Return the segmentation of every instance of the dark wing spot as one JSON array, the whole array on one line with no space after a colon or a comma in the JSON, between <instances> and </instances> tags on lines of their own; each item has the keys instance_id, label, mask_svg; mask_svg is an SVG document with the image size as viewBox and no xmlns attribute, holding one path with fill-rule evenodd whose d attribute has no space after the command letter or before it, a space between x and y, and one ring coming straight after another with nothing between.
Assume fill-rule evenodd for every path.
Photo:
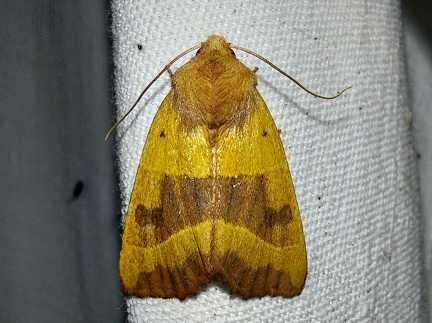
<instances>
[{"instance_id":1,"label":"dark wing spot","mask_svg":"<svg viewBox=\"0 0 432 323\"><path fill-rule=\"evenodd\" d=\"M278 224L281 225L285 225L289 224L292 220L293 218L291 209L289 205L285 205L280 211L277 211L271 208L266 208L264 219L265 223L268 228L272 227Z\"/></svg>"},{"instance_id":2,"label":"dark wing spot","mask_svg":"<svg viewBox=\"0 0 432 323\"><path fill-rule=\"evenodd\" d=\"M263 137L267 137L268 133L266 129L263 129L262 135Z\"/></svg>"},{"instance_id":3,"label":"dark wing spot","mask_svg":"<svg viewBox=\"0 0 432 323\"><path fill-rule=\"evenodd\" d=\"M165 132L164 131L163 129L160 133L160 137L163 138L167 137L166 136Z\"/></svg>"},{"instance_id":4,"label":"dark wing spot","mask_svg":"<svg viewBox=\"0 0 432 323\"><path fill-rule=\"evenodd\" d=\"M139 204L136 209L135 212L135 220L138 225L142 227L146 226L147 225L153 225L157 228L163 227L162 226L164 221L163 217L162 210L161 208L157 208L152 210L150 210L143 205Z\"/></svg>"}]
</instances>

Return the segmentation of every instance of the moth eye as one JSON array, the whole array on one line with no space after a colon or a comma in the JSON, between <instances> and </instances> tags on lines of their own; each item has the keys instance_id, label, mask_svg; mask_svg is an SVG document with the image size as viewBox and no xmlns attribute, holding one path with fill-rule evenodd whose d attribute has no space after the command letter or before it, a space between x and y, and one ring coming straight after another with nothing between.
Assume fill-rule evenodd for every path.
<instances>
[{"instance_id":1,"label":"moth eye","mask_svg":"<svg viewBox=\"0 0 432 323\"><path fill-rule=\"evenodd\" d=\"M236 56L235 52L231 49L230 48L231 54L235 57Z\"/></svg>"},{"instance_id":2,"label":"moth eye","mask_svg":"<svg viewBox=\"0 0 432 323\"><path fill-rule=\"evenodd\" d=\"M196 51L196 56L201 52L202 48L199 48L197 52Z\"/></svg>"}]
</instances>

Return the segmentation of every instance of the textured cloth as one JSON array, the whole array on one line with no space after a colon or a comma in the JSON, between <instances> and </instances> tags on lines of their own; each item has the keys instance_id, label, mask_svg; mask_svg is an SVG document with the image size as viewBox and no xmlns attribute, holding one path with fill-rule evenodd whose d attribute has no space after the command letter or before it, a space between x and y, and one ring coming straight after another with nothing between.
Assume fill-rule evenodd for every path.
<instances>
[{"instance_id":1,"label":"textured cloth","mask_svg":"<svg viewBox=\"0 0 432 323\"><path fill-rule=\"evenodd\" d=\"M268 66L256 59L237 51L237 57L250 68L258 67L258 87L275 119L288 157L304 227L309 267L305 290L300 296L290 299L264 297L246 301L228 294L219 286L210 284L195 297L182 301L176 299L128 298L127 303L130 322L175 321L216 321L323 322L352 320L394 322L415 321L419 316L419 275L420 269L417 196L414 153L409 140L408 112L401 40L400 10L398 1L321 1L292 3L284 1L255 2L251 1L126 1L116 0L112 3L116 92L116 99L120 117L131 106L145 85L176 55L215 34L223 35L230 42L260 53L319 94L331 95L349 84L354 87L338 99L328 101L317 99L304 92ZM167 74L152 87L133 113L118 128L118 150L120 178L124 204L121 212L125 214L146 135L157 107L170 89L170 82ZM191 57L187 57L175 65L180 66Z\"/></svg>"}]
</instances>

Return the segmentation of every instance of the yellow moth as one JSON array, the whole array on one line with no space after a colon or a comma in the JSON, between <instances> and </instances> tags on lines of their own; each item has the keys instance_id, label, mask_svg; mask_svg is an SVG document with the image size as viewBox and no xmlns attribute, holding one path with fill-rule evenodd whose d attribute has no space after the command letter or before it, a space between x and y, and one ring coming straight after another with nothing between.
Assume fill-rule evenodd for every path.
<instances>
[{"instance_id":1,"label":"yellow moth","mask_svg":"<svg viewBox=\"0 0 432 323\"><path fill-rule=\"evenodd\" d=\"M116 123L107 135L123 120L136 105L150 85L166 70L171 74L172 88L162 103L152 123L139 165L129 206L123 235L119 268L124 294L142 297L184 298L194 294L213 277L221 279L231 293L240 294L243 298L270 296L294 297L302 292L307 274L307 257L301 219L288 164L278 130L263 99L257 90L256 70L251 70L236 58L233 49L243 50L261 59L295 82L307 92L324 99L334 99L349 88L332 97L324 97L314 93L259 55L229 43L222 37L214 35L200 45L191 48L178 56L165 67L143 92L128 113ZM173 74L169 68L180 57L198 48L197 55Z\"/></svg>"}]
</instances>

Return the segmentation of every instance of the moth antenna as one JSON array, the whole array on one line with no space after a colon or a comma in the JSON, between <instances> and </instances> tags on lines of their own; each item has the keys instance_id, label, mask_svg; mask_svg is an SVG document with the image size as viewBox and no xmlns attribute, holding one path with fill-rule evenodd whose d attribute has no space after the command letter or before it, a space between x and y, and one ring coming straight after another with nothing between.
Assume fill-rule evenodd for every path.
<instances>
[{"instance_id":1,"label":"moth antenna","mask_svg":"<svg viewBox=\"0 0 432 323\"><path fill-rule=\"evenodd\" d=\"M324 99L328 100L337 98L338 97L351 88L353 87L351 86L345 88L337 94L333 96L327 97L329 96L323 96L316 93L315 93L307 88L305 86L288 74L271 62L262 56L248 49L235 45L230 44L230 47L236 49L240 50L256 57L264 62L269 65L280 73L285 76L297 85L306 92L318 98Z\"/></svg>"},{"instance_id":2,"label":"moth antenna","mask_svg":"<svg viewBox=\"0 0 432 323\"><path fill-rule=\"evenodd\" d=\"M123 117L122 117L110 128L105 137L105 141L107 140L110 135L117 127L132 111L137 105L145 93L154 83L165 71L169 70L169 69L175 62L188 53L201 47L201 44L190 48L186 50L177 56L168 63L156 76L144 89L138 97L132 106L126 113Z\"/></svg>"}]
</instances>

